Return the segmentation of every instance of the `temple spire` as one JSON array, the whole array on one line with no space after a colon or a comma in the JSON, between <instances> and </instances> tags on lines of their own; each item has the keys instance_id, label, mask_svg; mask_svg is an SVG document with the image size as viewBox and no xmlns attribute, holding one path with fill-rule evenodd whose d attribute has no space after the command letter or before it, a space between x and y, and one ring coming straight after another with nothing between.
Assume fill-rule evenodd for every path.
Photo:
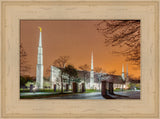
<instances>
[{"instance_id":1,"label":"temple spire","mask_svg":"<svg viewBox=\"0 0 160 119\"><path fill-rule=\"evenodd\" d=\"M39 27L40 32L39 37L39 43L38 50L37 59L37 63L36 78L36 88L41 89L43 89L43 55L42 40L42 29L43 28Z\"/></svg>"},{"instance_id":2,"label":"temple spire","mask_svg":"<svg viewBox=\"0 0 160 119\"><path fill-rule=\"evenodd\" d=\"M122 75L121 75L124 82L125 78L124 69L124 64L122 64Z\"/></svg>"},{"instance_id":3,"label":"temple spire","mask_svg":"<svg viewBox=\"0 0 160 119\"><path fill-rule=\"evenodd\" d=\"M92 50L91 57L91 65L90 78L90 89L93 89L94 87L94 72L93 59L93 52Z\"/></svg>"},{"instance_id":4,"label":"temple spire","mask_svg":"<svg viewBox=\"0 0 160 119\"><path fill-rule=\"evenodd\" d=\"M93 52L92 50L91 57L91 70L94 70L93 61Z\"/></svg>"},{"instance_id":5,"label":"temple spire","mask_svg":"<svg viewBox=\"0 0 160 119\"><path fill-rule=\"evenodd\" d=\"M40 31L39 42L39 47L42 47L42 28L40 27L38 27Z\"/></svg>"}]
</instances>

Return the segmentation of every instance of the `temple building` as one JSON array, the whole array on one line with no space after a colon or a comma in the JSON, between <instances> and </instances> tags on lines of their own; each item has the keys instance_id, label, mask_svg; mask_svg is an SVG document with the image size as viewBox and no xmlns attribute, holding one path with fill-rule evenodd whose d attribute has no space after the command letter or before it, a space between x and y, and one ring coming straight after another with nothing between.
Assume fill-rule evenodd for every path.
<instances>
[{"instance_id":1,"label":"temple building","mask_svg":"<svg viewBox=\"0 0 160 119\"><path fill-rule=\"evenodd\" d=\"M122 74L120 75L113 75L105 73L99 73L94 71L93 53L92 51L91 56L91 67L90 71L86 71L86 76L84 79L84 71L80 70L77 70L78 74L78 78L81 80L84 80L85 86L86 89L101 89L101 82L102 80L106 80L108 82L113 83L113 87L116 88L127 88L128 83L129 85L128 70L128 64L126 68L126 73L125 75L124 69L124 65L122 65ZM39 27L40 32L39 37L39 42L38 49L37 60L36 77L36 81L35 88L39 89L43 89L44 88L43 84L43 56L42 39L42 29L43 28ZM61 76L61 70L60 68L53 66L51 66L50 78L49 85L50 83L50 88L54 89L54 84L55 84L60 88L61 81L61 77L65 80L62 81L66 81L63 83L66 84L68 83L69 75L64 73L63 72L63 76Z\"/></svg>"},{"instance_id":2,"label":"temple building","mask_svg":"<svg viewBox=\"0 0 160 119\"><path fill-rule=\"evenodd\" d=\"M78 74L78 78L80 78L85 84L85 88L88 89L96 89L100 90L101 88L101 82L102 80L106 80L107 82L111 82L113 83L113 87L114 89L118 88L123 89L128 87L127 85L129 84L128 73L128 64L127 66L126 73L125 75L124 69L124 65L122 65L122 74L120 75L113 75L105 73L102 73L94 72L93 55L93 51L91 54L91 69L90 71L86 71L85 78L85 82L84 79L84 71L80 70L77 70ZM51 66L50 80L51 82L51 87L52 89L54 84L55 84L59 85L57 87L59 86L59 89L61 85L60 84L61 79L60 78L61 70L58 68L54 66ZM66 81L70 78L69 77L67 74L63 74L63 76L62 76L65 82L64 83L64 87L68 82ZM71 89L71 86L70 87Z\"/></svg>"},{"instance_id":3,"label":"temple building","mask_svg":"<svg viewBox=\"0 0 160 119\"><path fill-rule=\"evenodd\" d=\"M51 66L51 72L50 77L51 89L53 89L54 84L56 84L60 85L60 79L61 81L60 76L60 72L62 71L58 68L53 66Z\"/></svg>"}]
</instances>

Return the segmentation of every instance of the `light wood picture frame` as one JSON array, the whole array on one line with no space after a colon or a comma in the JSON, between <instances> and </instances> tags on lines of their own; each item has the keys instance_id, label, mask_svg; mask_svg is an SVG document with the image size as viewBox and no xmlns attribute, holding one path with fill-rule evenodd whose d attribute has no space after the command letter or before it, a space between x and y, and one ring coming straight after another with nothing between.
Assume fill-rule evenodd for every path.
<instances>
[{"instance_id":1,"label":"light wood picture frame","mask_svg":"<svg viewBox=\"0 0 160 119\"><path fill-rule=\"evenodd\" d=\"M141 118L159 119L160 115L159 106L160 108L159 97L160 92L159 83L159 73L160 75L159 66L159 20L159 0L150 0L140 1L132 0L120 1L122 0L114 1L104 0L100 1L96 0L83 0L79 1L77 0L71 1L63 0L59 1L53 0L34 0L36 1L28 0L19 0L15 1L9 0L0 0L1 11L0 15L1 19L0 29L1 28L0 36L1 34L0 47L1 54L0 59L1 66L0 77L1 82L0 89L1 87L0 100L1 109L0 116L2 119L9 118L126 118L130 119L132 118L143 119ZM19 87L20 51L20 19L30 20L73 20L100 20L107 19L105 20L117 19L137 19L141 20L141 100L37 100L19 100Z\"/></svg>"}]
</instances>

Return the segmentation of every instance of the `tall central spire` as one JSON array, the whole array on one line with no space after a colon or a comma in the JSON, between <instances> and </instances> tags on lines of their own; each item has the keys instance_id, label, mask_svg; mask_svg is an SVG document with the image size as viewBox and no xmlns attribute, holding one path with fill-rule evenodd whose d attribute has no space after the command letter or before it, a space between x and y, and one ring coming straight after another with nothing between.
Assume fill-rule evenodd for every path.
<instances>
[{"instance_id":1,"label":"tall central spire","mask_svg":"<svg viewBox=\"0 0 160 119\"><path fill-rule=\"evenodd\" d=\"M37 58L37 63L36 78L36 88L41 89L43 89L43 55L42 40L42 29L43 28L39 27L40 32L39 39L38 53Z\"/></svg>"},{"instance_id":2,"label":"tall central spire","mask_svg":"<svg viewBox=\"0 0 160 119\"><path fill-rule=\"evenodd\" d=\"M90 88L93 89L94 87L93 88L94 84L94 72L93 59L93 52L92 50L91 57L91 65L90 78Z\"/></svg>"},{"instance_id":3,"label":"tall central spire","mask_svg":"<svg viewBox=\"0 0 160 119\"><path fill-rule=\"evenodd\" d=\"M43 28L39 27L40 32L39 41L39 47L42 47L42 29Z\"/></svg>"}]
</instances>

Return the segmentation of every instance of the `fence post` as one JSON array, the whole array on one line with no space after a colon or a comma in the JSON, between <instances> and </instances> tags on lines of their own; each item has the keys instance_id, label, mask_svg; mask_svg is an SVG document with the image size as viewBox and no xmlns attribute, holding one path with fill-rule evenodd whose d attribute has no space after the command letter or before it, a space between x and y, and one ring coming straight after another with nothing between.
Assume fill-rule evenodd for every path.
<instances>
[{"instance_id":1,"label":"fence post","mask_svg":"<svg viewBox=\"0 0 160 119\"><path fill-rule=\"evenodd\" d=\"M77 83L75 82L73 82L73 86L72 90L73 88L73 93L77 93L78 89Z\"/></svg>"},{"instance_id":2,"label":"fence post","mask_svg":"<svg viewBox=\"0 0 160 119\"><path fill-rule=\"evenodd\" d=\"M105 80L102 81L101 92L102 96L106 96L106 84L107 84Z\"/></svg>"},{"instance_id":3,"label":"fence post","mask_svg":"<svg viewBox=\"0 0 160 119\"><path fill-rule=\"evenodd\" d=\"M82 83L82 93L85 92L85 83Z\"/></svg>"},{"instance_id":4,"label":"fence post","mask_svg":"<svg viewBox=\"0 0 160 119\"><path fill-rule=\"evenodd\" d=\"M69 89L69 84L66 84L66 91L70 90Z\"/></svg>"},{"instance_id":5,"label":"fence post","mask_svg":"<svg viewBox=\"0 0 160 119\"><path fill-rule=\"evenodd\" d=\"M33 84L30 84L30 92L34 91L33 90Z\"/></svg>"},{"instance_id":6,"label":"fence post","mask_svg":"<svg viewBox=\"0 0 160 119\"><path fill-rule=\"evenodd\" d=\"M113 83L111 82L109 82L109 92L110 94L114 94L113 91Z\"/></svg>"},{"instance_id":7,"label":"fence post","mask_svg":"<svg viewBox=\"0 0 160 119\"><path fill-rule=\"evenodd\" d=\"M54 84L54 92L56 92L56 84Z\"/></svg>"}]
</instances>

